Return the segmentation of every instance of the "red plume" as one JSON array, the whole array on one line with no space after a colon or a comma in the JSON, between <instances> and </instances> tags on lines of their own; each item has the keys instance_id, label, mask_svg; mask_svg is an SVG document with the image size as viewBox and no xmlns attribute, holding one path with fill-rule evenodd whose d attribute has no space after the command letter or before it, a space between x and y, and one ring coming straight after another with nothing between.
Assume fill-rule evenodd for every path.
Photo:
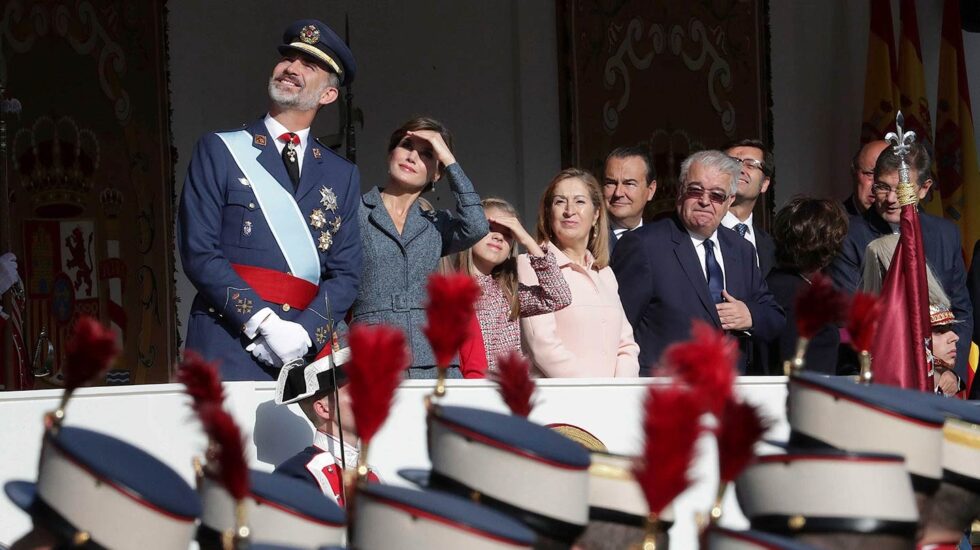
<instances>
[{"instance_id":1,"label":"red plume","mask_svg":"<svg viewBox=\"0 0 980 550\"><path fill-rule=\"evenodd\" d=\"M206 402L197 410L205 432L214 448L214 455L210 457L209 468L215 468L219 478L222 484L235 500L241 500L249 495L249 472L246 459L244 441L239 428L233 418L225 411L221 407L220 403Z\"/></svg>"},{"instance_id":2,"label":"red plume","mask_svg":"<svg viewBox=\"0 0 980 550\"><path fill-rule=\"evenodd\" d=\"M848 303L846 295L836 289L829 278L818 272L812 279L811 284L803 289L796 297L795 308L797 329L799 336L808 339L812 339L814 335L826 325L842 323L846 319Z\"/></svg>"},{"instance_id":3,"label":"red plume","mask_svg":"<svg viewBox=\"0 0 980 550\"><path fill-rule=\"evenodd\" d=\"M78 318L74 325L71 338L66 346L66 362L63 370L65 389L70 392L96 377L100 373L107 369L113 360L119 355L120 351L113 333L92 317L85 315Z\"/></svg>"},{"instance_id":4,"label":"red plume","mask_svg":"<svg viewBox=\"0 0 980 550\"><path fill-rule=\"evenodd\" d=\"M724 411L720 417L716 435L719 455L720 479L722 484L733 481L748 464L754 455L754 447L770 426L770 420L762 417L757 407L749 403L729 399L726 403Z\"/></svg>"},{"instance_id":5,"label":"red plume","mask_svg":"<svg viewBox=\"0 0 980 550\"><path fill-rule=\"evenodd\" d=\"M410 364L407 351L404 334L398 329L382 325L366 326L360 325L351 329L349 339L351 358L347 370L352 410L359 437L366 446L381 426L388 415L396 389L401 381L403 372Z\"/></svg>"},{"instance_id":6,"label":"red plume","mask_svg":"<svg viewBox=\"0 0 980 550\"><path fill-rule=\"evenodd\" d=\"M192 405L194 409L198 409L207 404L216 404L220 407L224 400L224 396L219 373L216 364L205 361L199 354L191 350L185 350L183 361L179 364L176 374L177 381L185 385L187 394L191 396L193 401Z\"/></svg>"},{"instance_id":7,"label":"red plume","mask_svg":"<svg viewBox=\"0 0 980 550\"><path fill-rule=\"evenodd\" d=\"M881 303L877 296L857 291L853 297L851 304L847 327L851 340L851 346L858 352L870 350L873 342L882 308Z\"/></svg>"},{"instance_id":8,"label":"red plume","mask_svg":"<svg viewBox=\"0 0 980 550\"><path fill-rule=\"evenodd\" d=\"M634 474L643 491L651 513L660 514L691 482L688 472L694 455L695 444L702 430L700 419L703 407L697 394L678 386L662 387L651 386L645 404L644 435L645 439L643 455L633 467Z\"/></svg>"},{"instance_id":9,"label":"red plume","mask_svg":"<svg viewBox=\"0 0 980 550\"><path fill-rule=\"evenodd\" d=\"M466 340L470 319L474 314L474 305L480 294L480 288L474 279L468 275L458 273L450 275L434 274L430 276L427 289L429 300L426 308L428 324L422 329L430 343L438 365L448 365Z\"/></svg>"},{"instance_id":10,"label":"red plume","mask_svg":"<svg viewBox=\"0 0 980 550\"><path fill-rule=\"evenodd\" d=\"M498 356L497 362L498 372L493 376L499 387L499 393L514 415L528 417L535 405L534 394L537 387L529 374L530 365L524 357L517 351L513 351Z\"/></svg>"},{"instance_id":11,"label":"red plume","mask_svg":"<svg viewBox=\"0 0 980 550\"><path fill-rule=\"evenodd\" d=\"M680 377L697 394L703 409L716 415L720 414L725 402L731 395L736 373L735 367L738 354L738 345L735 339L731 338L704 321L696 320L692 324L692 338L687 341L673 344L664 351L662 362L669 372Z\"/></svg>"}]
</instances>

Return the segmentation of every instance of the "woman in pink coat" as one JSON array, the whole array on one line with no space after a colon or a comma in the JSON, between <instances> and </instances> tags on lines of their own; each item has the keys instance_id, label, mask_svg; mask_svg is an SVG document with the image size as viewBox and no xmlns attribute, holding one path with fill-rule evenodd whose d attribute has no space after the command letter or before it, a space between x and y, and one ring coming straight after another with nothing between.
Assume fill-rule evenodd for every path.
<instances>
[{"instance_id":1,"label":"woman in pink coat","mask_svg":"<svg viewBox=\"0 0 980 550\"><path fill-rule=\"evenodd\" d=\"M539 241L546 242L571 290L572 303L560 311L521 319L522 336L525 351L538 375L546 377L637 377L639 369L638 360L639 348L634 340L632 328L626 318L619 298L617 280L609 266L608 223L603 205L601 189L593 176L584 170L574 168L561 171L547 187L539 206L537 236ZM518 259L518 275L521 283L531 285L538 282L525 254Z\"/></svg>"}]
</instances>

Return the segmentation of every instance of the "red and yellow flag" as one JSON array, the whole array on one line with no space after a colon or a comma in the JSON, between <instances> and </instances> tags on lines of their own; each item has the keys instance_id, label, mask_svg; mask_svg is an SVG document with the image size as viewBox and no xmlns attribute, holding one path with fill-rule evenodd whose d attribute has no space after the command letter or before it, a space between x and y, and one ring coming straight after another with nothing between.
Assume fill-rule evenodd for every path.
<instances>
[{"instance_id":1,"label":"red and yellow flag","mask_svg":"<svg viewBox=\"0 0 980 550\"><path fill-rule=\"evenodd\" d=\"M914 0L901 0L900 7L901 26L898 50L898 84L900 108L904 116L906 129L916 132L916 141L923 144L930 153L934 152L931 111L927 97L916 11ZM941 217L943 213L941 198L939 192L931 193L921 204L928 213ZM934 183L937 179L934 160L930 170Z\"/></svg>"},{"instance_id":2,"label":"red and yellow flag","mask_svg":"<svg viewBox=\"0 0 980 550\"><path fill-rule=\"evenodd\" d=\"M936 137L936 159L941 193L946 217L957 224L961 232L963 249L969 251L980 237L980 168L977 157L967 75L965 67L959 0L946 0L945 4L940 49L940 62L938 83Z\"/></svg>"},{"instance_id":3,"label":"red and yellow flag","mask_svg":"<svg viewBox=\"0 0 980 550\"><path fill-rule=\"evenodd\" d=\"M890 0L871 0L871 12L865 87L864 105L861 132L861 144L882 139L894 121L899 99L899 95L896 81L897 73L895 47Z\"/></svg>"}]
</instances>

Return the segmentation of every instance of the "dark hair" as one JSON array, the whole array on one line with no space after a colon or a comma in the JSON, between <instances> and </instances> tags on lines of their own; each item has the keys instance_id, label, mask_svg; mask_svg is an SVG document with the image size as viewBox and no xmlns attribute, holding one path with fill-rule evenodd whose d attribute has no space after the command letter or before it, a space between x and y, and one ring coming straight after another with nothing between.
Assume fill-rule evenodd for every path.
<instances>
[{"instance_id":1,"label":"dark hair","mask_svg":"<svg viewBox=\"0 0 980 550\"><path fill-rule=\"evenodd\" d=\"M438 132L452 153L454 151L453 136L449 129L443 124L437 120L433 118L425 116L416 116L403 124L391 134L388 145L387 152L390 153L399 145L408 132L422 131L426 130L431 131ZM432 190L432 182L429 183L424 190L426 192ZM437 163L437 166L440 171L445 168L441 163Z\"/></svg>"},{"instance_id":2,"label":"dark hair","mask_svg":"<svg viewBox=\"0 0 980 550\"><path fill-rule=\"evenodd\" d=\"M920 513L920 524L927 526L939 527L946 530L957 531L962 531L969 528L974 518L980 516L980 495L964 488L944 481L928 503Z\"/></svg>"},{"instance_id":3,"label":"dark hair","mask_svg":"<svg viewBox=\"0 0 980 550\"><path fill-rule=\"evenodd\" d=\"M584 183L588 190L590 199L598 214L596 225L592 229L587 247L594 259L593 267L598 270L608 266L610 257L607 214L603 204L603 195L596 178L588 171L578 168L567 168L558 173L547 186L539 204L537 230L537 239L541 242L548 241L556 244L552 223L551 205L554 198L554 190L560 182L570 179L578 179Z\"/></svg>"},{"instance_id":4,"label":"dark hair","mask_svg":"<svg viewBox=\"0 0 980 550\"><path fill-rule=\"evenodd\" d=\"M646 183L648 186L657 178L655 168L650 154L647 147L642 145L634 145L632 146L625 146L616 148L608 154L605 162L607 165L610 159L624 159L632 157L639 157L644 163L646 167Z\"/></svg>"},{"instance_id":5,"label":"dark hair","mask_svg":"<svg viewBox=\"0 0 980 550\"><path fill-rule=\"evenodd\" d=\"M721 149L726 152L731 149L737 147L752 147L760 150L763 154L763 174L772 179L775 170L774 157L772 152L762 140L748 138L730 142Z\"/></svg>"},{"instance_id":6,"label":"dark hair","mask_svg":"<svg viewBox=\"0 0 980 550\"><path fill-rule=\"evenodd\" d=\"M920 186L927 180L931 179L931 157L925 146L919 142L914 142L911 147L906 157L906 161L917 178L914 184ZM892 147L886 147L878 157L874 170L874 176L876 180L882 175L888 173L898 172L901 164L901 159Z\"/></svg>"},{"instance_id":7,"label":"dark hair","mask_svg":"<svg viewBox=\"0 0 980 550\"><path fill-rule=\"evenodd\" d=\"M831 200L805 197L797 197L779 211L775 218L772 235L775 245L775 252L777 264L785 268L797 269L802 273L808 273L819 270L827 266L839 252L848 229L847 216L839 203Z\"/></svg>"}]
</instances>

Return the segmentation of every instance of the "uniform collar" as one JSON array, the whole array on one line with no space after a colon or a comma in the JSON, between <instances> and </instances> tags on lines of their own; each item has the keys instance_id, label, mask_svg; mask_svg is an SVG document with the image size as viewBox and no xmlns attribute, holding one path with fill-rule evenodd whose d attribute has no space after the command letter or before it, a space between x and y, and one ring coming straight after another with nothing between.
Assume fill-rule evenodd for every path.
<instances>
[{"instance_id":1,"label":"uniform collar","mask_svg":"<svg viewBox=\"0 0 980 550\"><path fill-rule=\"evenodd\" d=\"M289 133L290 131L278 121L271 116L271 114L267 114L264 119L265 126L269 132L272 139L278 141L278 137L285 133ZM299 148L304 149L307 145L310 132L310 128L308 126L307 128L293 132L298 136L300 141Z\"/></svg>"},{"instance_id":2,"label":"uniform collar","mask_svg":"<svg viewBox=\"0 0 980 550\"><path fill-rule=\"evenodd\" d=\"M332 454L337 464L341 464L341 443L338 437L320 431L316 431L314 437L313 446L323 451ZM343 444L344 453L343 460L349 468L354 467L357 463L359 455L359 450L345 441Z\"/></svg>"}]
</instances>

